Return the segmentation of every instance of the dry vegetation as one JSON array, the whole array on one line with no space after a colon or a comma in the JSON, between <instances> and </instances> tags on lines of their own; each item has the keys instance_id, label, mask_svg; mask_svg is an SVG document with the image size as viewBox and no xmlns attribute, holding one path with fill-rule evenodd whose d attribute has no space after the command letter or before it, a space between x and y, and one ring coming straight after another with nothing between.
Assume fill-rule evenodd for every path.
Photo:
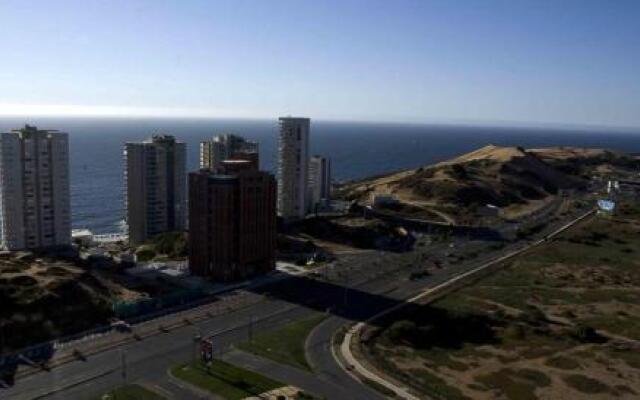
<instances>
[{"instance_id":1,"label":"dry vegetation","mask_svg":"<svg viewBox=\"0 0 640 400\"><path fill-rule=\"evenodd\" d=\"M107 322L111 314L111 298L115 289L109 282L102 280L71 263L36 257L30 254L19 256L11 256L7 254L0 262L0 317L4 325L4 339L2 351L7 351L83 330Z\"/></svg>"},{"instance_id":2,"label":"dry vegetation","mask_svg":"<svg viewBox=\"0 0 640 400\"><path fill-rule=\"evenodd\" d=\"M287 226L285 234L307 239L320 246L330 252L339 252L344 250L363 249L374 249L394 251L405 251L412 248L414 238L405 230L392 224L376 220L370 220L360 217L343 216L327 218L309 218ZM279 243L279 252L283 250Z\"/></svg>"},{"instance_id":3,"label":"dry vegetation","mask_svg":"<svg viewBox=\"0 0 640 400\"><path fill-rule=\"evenodd\" d=\"M637 254L640 244L640 206L626 204L613 218L595 217L570 230L551 242L512 261L504 270L430 304L406 312L377 332L367 349L373 360L390 374L435 399L631 399L640 397L640 260Z\"/></svg>"},{"instance_id":4,"label":"dry vegetation","mask_svg":"<svg viewBox=\"0 0 640 400\"><path fill-rule=\"evenodd\" d=\"M499 147L490 145L448 161L433 165L350 183L341 188L341 195L347 199L357 201L362 204L370 204L372 194L391 194L399 201L397 213L426 219L464 222L477 214L478 208L490 204L500 207L505 217L521 217L543 208L558 194L559 190L581 187L594 173L627 167L639 166L638 160L625 155L604 150L567 148L534 149L530 151L514 147Z\"/></svg>"},{"instance_id":5,"label":"dry vegetation","mask_svg":"<svg viewBox=\"0 0 640 400\"><path fill-rule=\"evenodd\" d=\"M77 333L108 324L113 316L113 301L133 301L161 294L171 289L169 283L157 282L151 284L127 276L110 267L92 268L90 262L68 254L64 256L58 254L22 252L14 253L2 252L0 257L0 346L3 353Z\"/></svg>"},{"instance_id":6,"label":"dry vegetation","mask_svg":"<svg viewBox=\"0 0 640 400\"><path fill-rule=\"evenodd\" d=\"M607 176L613 173L617 175L624 173L633 174L637 169L639 165L638 158L623 153L602 149L590 149L566 147L554 147L556 148L533 149L529 150L529 153L534 155L555 168L568 174L585 178L590 178L594 176Z\"/></svg>"}]
</instances>

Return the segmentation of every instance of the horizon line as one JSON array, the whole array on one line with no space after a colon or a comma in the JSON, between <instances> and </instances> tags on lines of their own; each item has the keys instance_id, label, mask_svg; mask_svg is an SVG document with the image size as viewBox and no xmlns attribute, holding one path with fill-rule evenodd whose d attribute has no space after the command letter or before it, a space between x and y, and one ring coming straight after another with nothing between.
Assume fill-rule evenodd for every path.
<instances>
[{"instance_id":1,"label":"horizon line","mask_svg":"<svg viewBox=\"0 0 640 400\"><path fill-rule=\"evenodd\" d=\"M217 109L157 108L144 107L102 106L48 105L28 105L4 104L0 103L0 119L38 118L97 119L156 119L179 120L187 119L208 120L235 120L258 121L271 121L283 116L297 115L307 117L313 121L343 123L410 125L426 126L433 125L506 128L552 129L569 130L591 130L610 129L618 131L631 131L640 133L640 126L619 125L603 123L587 123L544 121L524 121L500 119L463 119L459 118L425 119L421 120L413 118L366 119L362 118L328 117L313 117L306 113L293 113L289 112L262 114L249 112L245 110Z\"/></svg>"}]
</instances>

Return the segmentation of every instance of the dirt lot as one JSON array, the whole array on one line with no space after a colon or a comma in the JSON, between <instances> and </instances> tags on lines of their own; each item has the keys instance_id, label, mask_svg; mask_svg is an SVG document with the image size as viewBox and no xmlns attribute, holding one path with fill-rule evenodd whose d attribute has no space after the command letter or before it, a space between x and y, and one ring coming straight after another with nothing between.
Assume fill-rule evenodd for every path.
<instances>
[{"instance_id":1,"label":"dirt lot","mask_svg":"<svg viewBox=\"0 0 640 400\"><path fill-rule=\"evenodd\" d=\"M504 270L430 304L407 311L378 330L366 349L371 360L391 375L435 399L634 399L640 397L640 240L640 206L626 204L613 216L597 216L585 221L547 244L510 261Z\"/></svg>"}]
</instances>

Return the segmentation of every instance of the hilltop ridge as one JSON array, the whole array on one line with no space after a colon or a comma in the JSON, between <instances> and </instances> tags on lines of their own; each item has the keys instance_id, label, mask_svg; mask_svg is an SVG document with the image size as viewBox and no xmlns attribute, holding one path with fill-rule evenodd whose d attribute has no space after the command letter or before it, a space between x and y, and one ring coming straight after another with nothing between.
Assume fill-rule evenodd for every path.
<instances>
[{"instance_id":1,"label":"hilltop ridge","mask_svg":"<svg viewBox=\"0 0 640 400\"><path fill-rule=\"evenodd\" d=\"M339 191L343 197L363 205L371 205L377 195L390 195L397 203L390 207L398 212L428 218L435 216L451 222L459 222L478 215L487 206L499 208L503 217L517 217L533 213L551 201L562 191L585 188L591 173L638 162L624 154L601 149L587 149L563 147L527 150L520 147L505 147L489 145L437 164L392 173L383 176L347 183Z\"/></svg>"}]
</instances>

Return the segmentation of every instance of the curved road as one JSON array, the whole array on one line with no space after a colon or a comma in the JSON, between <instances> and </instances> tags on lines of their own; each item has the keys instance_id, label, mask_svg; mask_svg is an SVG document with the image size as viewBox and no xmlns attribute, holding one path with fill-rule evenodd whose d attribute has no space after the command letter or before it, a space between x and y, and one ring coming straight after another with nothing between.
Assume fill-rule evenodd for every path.
<instances>
[{"instance_id":1,"label":"curved road","mask_svg":"<svg viewBox=\"0 0 640 400\"><path fill-rule=\"evenodd\" d=\"M334 333L350 321L337 317L330 317L324 321L313 330L307 339L305 349L308 361L312 365L315 374L317 378L335 385L340 386L345 394L344 398L356 400L381 400L386 398L374 390L357 381L337 364L332 351L332 345L331 341Z\"/></svg>"}]
</instances>

